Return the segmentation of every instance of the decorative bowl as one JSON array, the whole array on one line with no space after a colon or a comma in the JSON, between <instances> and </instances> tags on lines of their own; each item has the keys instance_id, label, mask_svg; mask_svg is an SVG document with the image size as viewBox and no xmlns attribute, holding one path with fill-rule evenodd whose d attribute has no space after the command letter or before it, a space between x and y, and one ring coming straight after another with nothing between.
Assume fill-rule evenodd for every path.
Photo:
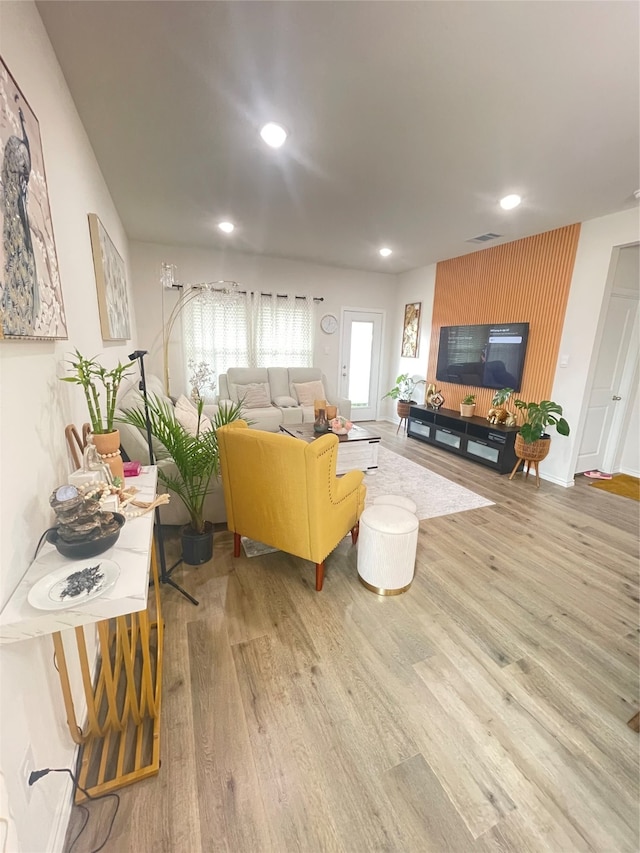
<instances>
[{"instance_id":1,"label":"decorative bowl","mask_svg":"<svg viewBox=\"0 0 640 853\"><path fill-rule=\"evenodd\" d=\"M346 435L350 431L353 426L353 424L345 418L341 416L338 416L330 421L330 426L331 430L334 434L341 435Z\"/></svg>"},{"instance_id":2,"label":"decorative bowl","mask_svg":"<svg viewBox=\"0 0 640 853\"><path fill-rule=\"evenodd\" d=\"M114 520L118 523L117 529L101 537L86 541L68 542L60 538L57 528L53 528L48 531L46 537L47 541L54 545L60 554L70 559L83 559L97 556L110 548L115 544L119 537L121 529L125 522L125 516L120 513L113 513Z\"/></svg>"}]
</instances>

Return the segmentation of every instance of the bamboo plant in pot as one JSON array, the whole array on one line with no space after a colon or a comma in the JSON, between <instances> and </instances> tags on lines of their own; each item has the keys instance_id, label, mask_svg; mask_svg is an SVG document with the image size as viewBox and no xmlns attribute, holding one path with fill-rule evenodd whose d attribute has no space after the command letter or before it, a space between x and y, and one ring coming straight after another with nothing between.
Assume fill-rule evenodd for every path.
<instances>
[{"instance_id":1,"label":"bamboo plant in pot","mask_svg":"<svg viewBox=\"0 0 640 853\"><path fill-rule=\"evenodd\" d=\"M96 357L89 359L85 357L76 349L74 358L67 360L72 375L60 377L62 381L80 385L83 389L88 409L93 444L103 460L109 465L114 481L124 482L123 465L120 453L120 434L118 429L113 426L117 393L122 380L132 363L123 364L119 362L113 369L107 370L97 361ZM102 407L98 383L102 384L105 394L105 408Z\"/></svg>"},{"instance_id":2,"label":"bamboo plant in pot","mask_svg":"<svg viewBox=\"0 0 640 853\"><path fill-rule=\"evenodd\" d=\"M415 388L420 384L425 384L425 380L411 378L408 373L400 374L396 379L396 385L381 398L384 399L388 397L397 400L397 414L402 419L408 418L411 405L417 403L412 398Z\"/></svg>"},{"instance_id":3,"label":"bamboo plant in pot","mask_svg":"<svg viewBox=\"0 0 640 853\"><path fill-rule=\"evenodd\" d=\"M199 565L211 559L213 551L213 524L204 518L205 499L212 489L212 479L218 477L220 471L217 432L219 427L238 419L242 416L242 404L230 404L220 407L211 422L211 428L202 429L204 400L200 399L197 404L198 419L195 435L177 421L173 408L170 404L152 394L148 399L149 418L151 433L167 450L175 466L158 470L159 479L178 496L188 511L190 523L182 528L182 560L189 565ZM144 409L130 409L119 419L145 432L147 424Z\"/></svg>"}]
</instances>

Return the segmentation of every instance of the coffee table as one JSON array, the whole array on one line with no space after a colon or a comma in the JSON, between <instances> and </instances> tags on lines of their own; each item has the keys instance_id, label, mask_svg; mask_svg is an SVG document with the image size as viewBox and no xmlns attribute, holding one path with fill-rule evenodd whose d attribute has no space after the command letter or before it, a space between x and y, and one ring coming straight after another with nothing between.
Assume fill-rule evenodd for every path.
<instances>
[{"instance_id":1,"label":"coffee table","mask_svg":"<svg viewBox=\"0 0 640 853\"><path fill-rule=\"evenodd\" d=\"M381 440L380 436L362 427L354 425L352 429L345 435L335 435L339 440L336 473L340 475L352 470L361 470L370 475L375 474L377 470L378 447ZM280 431L292 437L300 439L309 443L323 435L314 432L313 424L280 424Z\"/></svg>"}]
</instances>

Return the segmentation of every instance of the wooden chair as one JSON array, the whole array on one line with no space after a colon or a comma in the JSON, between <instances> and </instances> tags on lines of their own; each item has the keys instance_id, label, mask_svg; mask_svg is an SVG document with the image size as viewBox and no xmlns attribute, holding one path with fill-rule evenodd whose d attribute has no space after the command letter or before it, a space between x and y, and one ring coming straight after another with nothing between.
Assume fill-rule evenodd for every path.
<instances>
[{"instance_id":1,"label":"wooden chair","mask_svg":"<svg viewBox=\"0 0 640 853\"><path fill-rule=\"evenodd\" d=\"M67 425L65 429L65 436L74 465L74 471L83 466L82 465L83 454L87 444L87 437L91 429L89 423L84 423L82 429L82 437L81 439L74 424Z\"/></svg>"}]
</instances>

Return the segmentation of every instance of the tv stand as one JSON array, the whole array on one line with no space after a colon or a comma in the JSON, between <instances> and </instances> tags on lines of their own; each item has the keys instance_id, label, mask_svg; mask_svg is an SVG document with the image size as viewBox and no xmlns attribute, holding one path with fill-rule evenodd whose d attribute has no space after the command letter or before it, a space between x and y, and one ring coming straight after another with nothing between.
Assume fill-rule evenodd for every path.
<instances>
[{"instance_id":1,"label":"tv stand","mask_svg":"<svg viewBox=\"0 0 640 853\"><path fill-rule=\"evenodd\" d=\"M476 416L469 418L461 416L458 411L445 409L432 409L425 406L413 405L410 409L407 432L408 436L449 451L490 468L501 474L510 473L516 463L516 455L514 449L515 437L518 432L518 426L509 427L491 424L485 419Z\"/></svg>"}]
</instances>

